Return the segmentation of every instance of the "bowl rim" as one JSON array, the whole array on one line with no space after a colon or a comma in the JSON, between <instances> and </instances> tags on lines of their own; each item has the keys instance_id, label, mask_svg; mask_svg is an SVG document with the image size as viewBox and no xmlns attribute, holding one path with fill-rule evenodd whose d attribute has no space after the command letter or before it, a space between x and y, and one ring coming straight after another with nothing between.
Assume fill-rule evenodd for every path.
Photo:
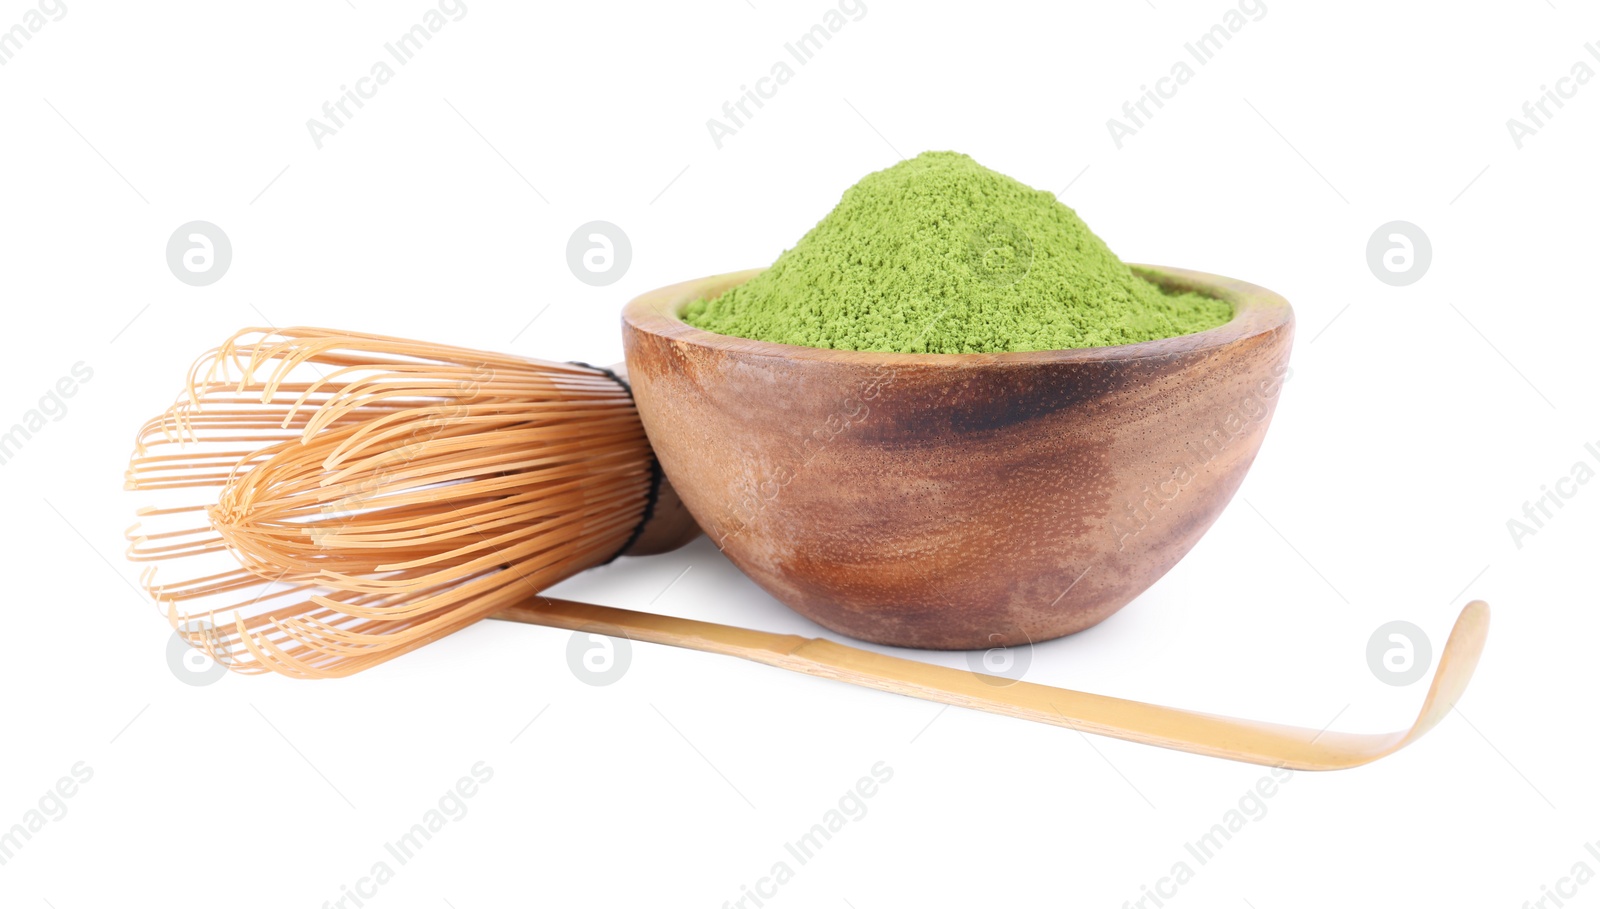
<instances>
[{"instance_id":1,"label":"bowl rim","mask_svg":"<svg viewBox=\"0 0 1600 909\"><path fill-rule=\"evenodd\" d=\"M990 353L907 353L845 350L795 345L722 335L689 325L681 317L690 302L719 294L767 270L756 268L693 279L646 292L626 303L621 316L626 327L679 343L750 356L817 361L851 365L962 366L997 364L1033 365L1059 363L1132 360L1207 352L1292 327L1294 316L1287 299L1266 288L1224 276L1174 267L1129 263L1136 275L1166 290L1200 292L1231 304L1234 315L1221 325L1195 333L1128 344L1099 347Z\"/></svg>"}]
</instances>

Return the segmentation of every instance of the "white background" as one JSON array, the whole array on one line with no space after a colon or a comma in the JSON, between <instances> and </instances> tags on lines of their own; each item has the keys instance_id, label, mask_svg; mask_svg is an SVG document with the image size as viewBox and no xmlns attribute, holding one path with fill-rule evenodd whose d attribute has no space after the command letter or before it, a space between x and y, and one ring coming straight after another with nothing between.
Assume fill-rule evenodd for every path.
<instances>
[{"instance_id":1,"label":"white background","mask_svg":"<svg viewBox=\"0 0 1600 909\"><path fill-rule=\"evenodd\" d=\"M724 906L787 858L795 873L767 906L1125 905L1186 859L1195 873L1172 900L1183 906L1524 905L1585 863L1600 873L1595 743L1597 482L1586 486L1519 548L1505 523L1597 448L1594 257L1600 82L1587 84L1518 150L1505 123L1600 41L1600 16L1573 2L1294 5L1274 0L1118 151L1105 124L1229 9L1217 3L940 4L874 0L719 150L704 124L824 15L826 3L496 4L474 0L318 151L304 125L424 14L425 3L121 4L70 1L0 69L0 272L6 322L0 424L11 426L80 360L94 376L0 471L7 509L0 828L16 823L78 761L94 776L0 871L0 904L68 909L108 905L316 907L337 899L477 761L494 777L367 905L467 909L513 905ZM1125 258L1233 275L1282 292L1298 315L1293 376L1252 474L1210 534L1159 584L1097 629L1034 649L1030 680L1305 727L1377 732L1409 724L1424 687L1387 687L1366 666L1366 639L1387 620L1414 621L1439 645L1463 602L1481 596L1496 610L1486 656L1459 710L1417 745L1361 770L1295 776L1203 867L1182 848L1224 818L1266 770L877 694L703 654L638 644L622 681L590 688L567 668L567 633L490 622L347 681L312 683L238 675L198 688L176 679L164 656L169 634L119 553L138 498L119 487L136 425L169 403L191 358L244 325L322 324L598 364L620 359L618 308L633 295L670 282L767 263L828 211L844 187L901 156L950 147L1063 198ZM640 609L683 573L651 609L780 631L823 634L752 586L704 540L681 553L614 564L562 585L564 595ZM235 249L229 273L204 289L179 283L163 260L168 235L195 218L222 225ZM598 218L625 228L635 255L621 282L594 289L567 271L564 246L576 225ZM1369 234L1395 218L1417 223L1433 240L1432 268L1409 288L1380 284L1364 260ZM803 867L783 851L880 760L894 777ZM30 3L3 0L0 29L22 21ZM1597 880L1572 905L1600 905Z\"/></svg>"}]
</instances>

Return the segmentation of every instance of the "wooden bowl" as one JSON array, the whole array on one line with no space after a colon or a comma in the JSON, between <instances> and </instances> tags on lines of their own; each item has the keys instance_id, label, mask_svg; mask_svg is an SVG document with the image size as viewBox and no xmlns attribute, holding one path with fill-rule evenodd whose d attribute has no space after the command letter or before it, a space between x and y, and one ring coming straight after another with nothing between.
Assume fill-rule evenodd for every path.
<instances>
[{"instance_id":1,"label":"wooden bowl","mask_svg":"<svg viewBox=\"0 0 1600 909\"><path fill-rule=\"evenodd\" d=\"M656 290L629 302L623 314L627 366L641 418L666 474L701 527L742 571L783 603L831 630L881 644L935 649L976 649L1050 639L1094 626L1143 592L1190 550L1232 497L1258 450L1287 372L1294 316L1279 295L1242 281L1179 269L1136 266L1139 273L1167 289L1200 291L1233 304L1235 316L1223 326L1191 335L1115 347L993 354L891 354L806 348L713 334L687 325L679 318L689 302L715 296L759 273L759 269L695 280Z\"/></svg>"}]
</instances>

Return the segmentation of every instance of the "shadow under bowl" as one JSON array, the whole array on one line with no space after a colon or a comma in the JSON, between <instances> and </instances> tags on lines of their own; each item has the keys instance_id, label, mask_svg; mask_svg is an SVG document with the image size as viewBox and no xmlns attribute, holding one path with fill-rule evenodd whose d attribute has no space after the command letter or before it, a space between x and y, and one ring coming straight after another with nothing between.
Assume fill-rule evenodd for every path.
<instances>
[{"instance_id":1,"label":"shadow under bowl","mask_svg":"<svg viewBox=\"0 0 1600 909\"><path fill-rule=\"evenodd\" d=\"M644 294L627 304L623 317L627 367L641 418L665 474L701 527L745 574L783 603L833 631L880 644L932 649L976 649L1043 641L1091 627L1128 603L1177 563L1210 527L1237 489L1260 446L1287 372L1294 317L1287 301L1271 291L1238 280L1174 268L1134 266L1136 272L1168 292L1195 291L1229 302L1235 313L1226 324L1195 334L1113 347L990 354L895 354L810 348L731 337L693 328L680 318L690 302L718 295L759 273L759 269L689 281Z\"/></svg>"}]
</instances>

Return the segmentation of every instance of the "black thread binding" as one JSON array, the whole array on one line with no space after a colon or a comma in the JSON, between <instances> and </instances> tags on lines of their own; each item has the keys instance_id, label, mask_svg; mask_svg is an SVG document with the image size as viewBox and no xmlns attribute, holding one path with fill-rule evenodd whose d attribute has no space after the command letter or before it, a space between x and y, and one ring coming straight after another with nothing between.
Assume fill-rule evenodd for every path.
<instances>
[{"instance_id":1,"label":"black thread binding","mask_svg":"<svg viewBox=\"0 0 1600 909\"><path fill-rule=\"evenodd\" d=\"M659 497L663 474L659 460L652 453L650 460L651 468L651 478L645 507L640 521L618 550L601 565L609 564L622 555L637 542L654 513ZM597 366L580 361L568 361L573 365L595 370L607 376L617 383L628 395L632 402L633 394L630 384L611 369Z\"/></svg>"}]
</instances>

